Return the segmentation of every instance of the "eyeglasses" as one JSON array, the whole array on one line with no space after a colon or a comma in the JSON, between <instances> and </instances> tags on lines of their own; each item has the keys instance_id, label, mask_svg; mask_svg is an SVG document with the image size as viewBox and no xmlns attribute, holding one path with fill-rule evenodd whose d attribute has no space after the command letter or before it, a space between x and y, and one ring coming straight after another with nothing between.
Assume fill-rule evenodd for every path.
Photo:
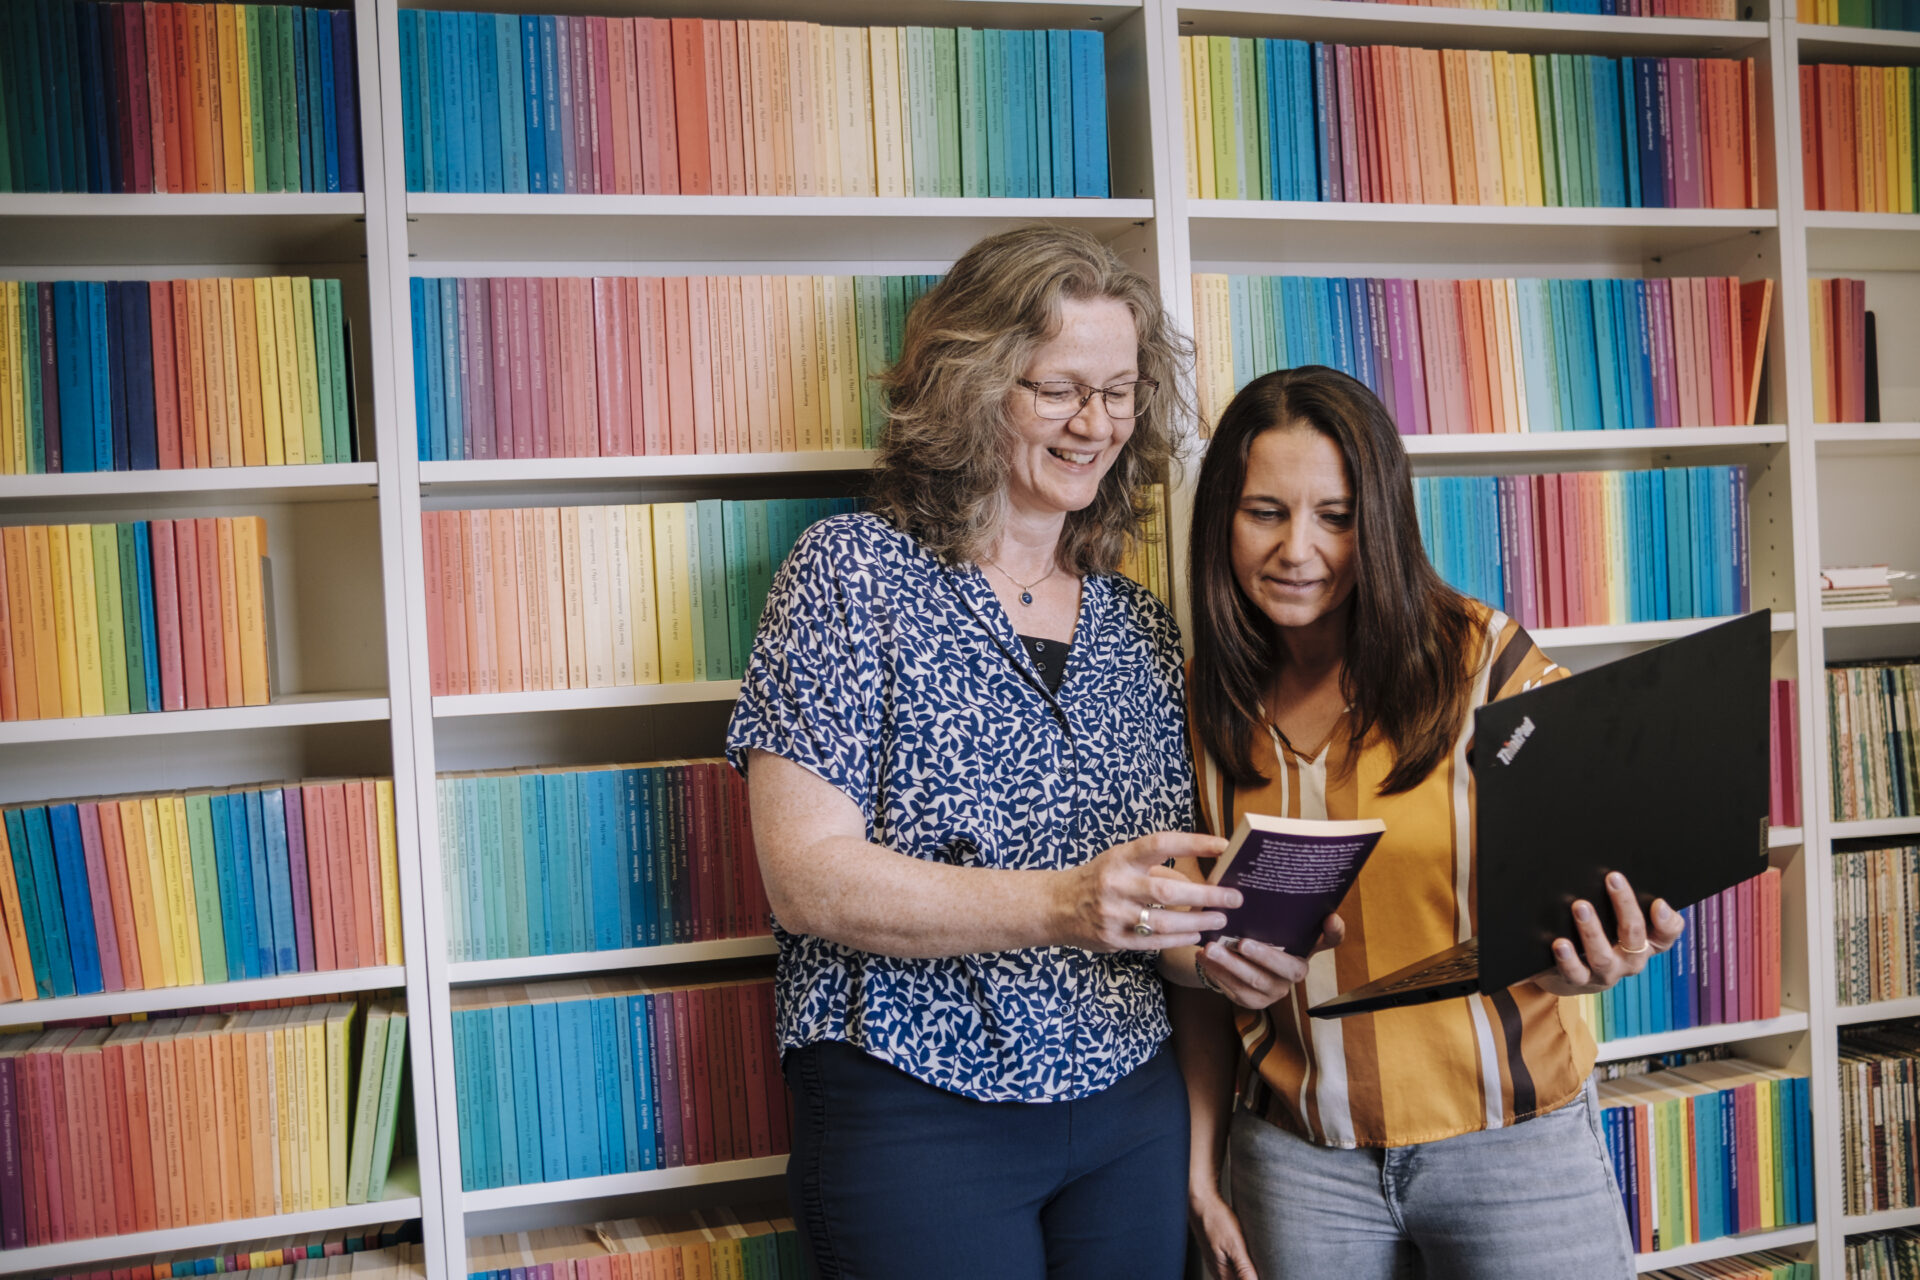
<instances>
[{"instance_id":1,"label":"eyeglasses","mask_svg":"<svg viewBox=\"0 0 1920 1280\"><path fill-rule=\"evenodd\" d=\"M1159 385L1156 380L1144 378L1097 388L1073 381L1051 381L1037 382L1019 379L1017 384L1033 392L1035 413L1042 419L1067 420L1076 417L1096 394L1100 397L1108 417L1115 420L1132 419L1150 405L1153 393Z\"/></svg>"}]
</instances>

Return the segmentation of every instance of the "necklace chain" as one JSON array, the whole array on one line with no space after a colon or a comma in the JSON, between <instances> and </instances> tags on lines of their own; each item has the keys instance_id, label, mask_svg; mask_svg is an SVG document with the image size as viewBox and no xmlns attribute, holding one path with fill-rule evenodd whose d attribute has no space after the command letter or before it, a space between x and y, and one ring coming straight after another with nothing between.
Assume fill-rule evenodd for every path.
<instances>
[{"instance_id":1,"label":"necklace chain","mask_svg":"<svg viewBox=\"0 0 1920 1280\"><path fill-rule=\"evenodd\" d=\"M1033 602L1032 592L1033 588L1049 580L1059 572L1057 560L1045 574L1030 583L1022 583L1001 566L992 561L984 561L983 563L999 572L1021 590L1020 603L1024 606L1031 606Z\"/></svg>"}]
</instances>

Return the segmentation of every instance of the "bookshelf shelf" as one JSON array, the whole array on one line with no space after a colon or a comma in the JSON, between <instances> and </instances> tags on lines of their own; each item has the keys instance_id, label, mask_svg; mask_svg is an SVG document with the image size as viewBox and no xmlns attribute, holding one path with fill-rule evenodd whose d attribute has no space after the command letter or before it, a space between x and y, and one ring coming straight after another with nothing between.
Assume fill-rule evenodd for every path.
<instances>
[{"instance_id":1,"label":"bookshelf shelf","mask_svg":"<svg viewBox=\"0 0 1920 1280\"><path fill-rule=\"evenodd\" d=\"M369 968L302 973L227 983L116 992L19 1002L0 1006L0 1028L14 1028L48 1022L230 1005L242 1003L389 989L405 986L405 967L396 965Z\"/></svg>"},{"instance_id":2,"label":"bookshelf shelf","mask_svg":"<svg viewBox=\"0 0 1920 1280\"><path fill-rule=\"evenodd\" d=\"M1821 626L1828 629L1909 626L1920 625L1920 604L1909 603L1868 609L1826 610L1821 613Z\"/></svg>"},{"instance_id":3,"label":"bookshelf shelf","mask_svg":"<svg viewBox=\"0 0 1920 1280\"><path fill-rule=\"evenodd\" d=\"M1920 453L1920 423L1908 422L1880 423L1818 424L1813 428L1813 437L1820 457L1873 456Z\"/></svg>"},{"instance_id":4,"label":"bookshelf shelf","mask_svg":"<svg viewBox=\"0 0 1920 1280\"><path fill-rule=\"evenodd\" d=\"M1550 654L1555 650L1599 646L1652 644L1691 634L1729 620L1725 618L1707 618L1608 625L1540 629L1533 634L1540 646ZM1772 616L1772 630L1776 633L1793 631L1795 623L1793 612L1775 610Z\"/></svg>"},{"instance_id":5,"label":"bookshelf shelf","mask_svg":"<svg viewBox=\"0 0 1920 1280\"><path fill-rule=\"evenodd\" d=\"M636 969L749 957L775 956L777 949L771 936L764 936L593 952L579 952L560 955L519 957L499 960L453 962L448 965L449 982L456 985L523 981L536 978Z\"/></svg>"},{"instance_id":6,"label":"bookshelf shelf","mask_svg":"<svg viewBox=\"0 0 1920 1280\"><path fill-rule=\"evenodd\" d=\"M1801 215L1807 231L1807 266L1812 273L1831 274L1855 271L1920 269L1920 214L1866 213L1835 211L1808 211Z\"/></svg>"},{"instance_id":7,"label":"bookshelf shelf","mask_svg":"<svg viewBox=\"0 0 1920 1280\"><path fill-rule=\"evenodd\" d=\"M125 497L146 500L236 494L258 502L325 501L373 497L377 486L377 467L372 461L348 464L101 472L0 477L0 503L27 502L73 497Z\"/></svg>"},{"instance_id":8,"label":"bookshelf shelf","mask_svg":"<svg viewBox=\"0 0 1920 1280\"><path fill-rule=\"evenodd\" d=\"M1824 61L1843 61L1853 63L1913 63L1920 54L1920 33L1915 32L1809 24L1788 20L1786 26L1797 42L1800 58L1803 62Z\"/></svg>"},{"instance_id":9,"label":"bookshelf shelf","mask_svg":"<svg viewBox=\"0 0 1920 1280\"><path fill-rule=\"evenodd\" d=\"M0 265L14 267L193 263L212 266L225 264L357 262L364 256L366 200L361 194L73 194L0 194Z\"/></svg>"},{"instance_id":10,"label":"bookshelf shelf","mask_svg":"<svg viewBox=\"0 0 1920 1280\"><path fill-rule=\"evenodd\" d=\"M950 261L984 234L1037 220L1070 222L1111 238L1155 217L1155 202L1144 199L1040 199L460 194L415 192L406 196L414 274L430 274L433 261L514 260L563 256L568 260L632 264L711 260L738 263L816 261Z\"/></svg>"},{"instance_id":11,"label":"bookshelf shelf","mask_svg":"<svg viewBox=\"0 0 1920 1280\"><path fill-rule=\"evenodd\" d=\"M1774 210L1590 208L1195 199L1187 203L1194 270L1233 270L1237 264L1328 263L1484 267L1489 263L1588 264L1598 260L1640 262L1763 232L1779 224Z\"/></svg>"},{"instance_id":12,"label":"bookshelf shelf","mask_svg":"<svg viewBox=\"0 0 1920 1280\"><path fill-rule=\"evenodd\" d=\"M1761 1250L1788 1248L1813 1242L1816 1238L1816 1228L1812 1223L1790 1227L1723 1237L1660 1251L1636 1255L1635 1268L1637 1273L1666 1268L1701 1263Z\"/></svg>"},{"instance_id":13,"label":"bookshelf shelf","mask_svg":"<svg viewBox=\"0 0 1920 1280\"><path fill-rule=\"evenodd\" d=\"M1680 450L1721 449L1782 445L1788 440L1785 425L1758 425L1750 427L1680 428L1658 430L1584 431L1457 435L1450 434L1402 436L1402 443L1417 469L1431 460L1549 459L1559 461L1589 455L1656 457Z\"/></svg>"},{"instance_id":14,"label":"bookshelf shelf","mask_svg":"<svg viewBox=\"0 0 1920 1280\"><path fill-rule=\"evenodd\" d=\"M1836 1024L1845 1025L1915 1017L1920 1017L1920 997L1908 997L1899 999L1875 1002L1859 1005L1841 1005L1836 1007L1834 1017Z\"/></svg>"},{"instance_id":15,"label":"bookshelf shelf","mask_svg":"<svg viewBox=\"0 0 1920 1280\"><path fill-rule=\"evenodd\" d=\"M639 1194L666 1189L751 1180L778 1176L784 1172L788 1158L783 1155L754 1159L719 1162L632 1173L626 1173L464 1192L459 1196L462 1209L468 1213L570 1201Z\"/></svg>"},{"instance_id":16,"label":"bookshelf shelf","mask_svg":"<svg viewBox=\"0 0 1920 1280\"><path fill-rule=\"evenodd\" d=\"M127 1235L98 1237L0 1252L0 1274L17 1274L52 1269L88 1268L103 1262L190 1249L203 1249L258 1239L291 1240L319 1233L405 1221L422 1216L417 1170L396 1164L388 1179L389 1197L377 1202L247 1219L227 1220Z\"/></svg>"},{"instance_id":17,"label":"bookshelf shelf","mask_svg":"<svg viewBox=\"0 0 1920 1280\"><path fill-rule=\"evenodd\" d=\"M0 746L180 734L190 734L387 720L391 712L388 697L370 693L319 693L291 695L263 706L11 722L0 723Z\"/></svg>"},{"instance_id":18,"label":"bookshelf shelf","mask_svg":"<svg viewBox=\"0 0 1920 1280\"><path fill-rule=\"evenodd\" d=\"M1869 1214L1848 1214L1843 1217L1842 1226L1848 1236L1920 1225L1920 1206L1885 1210Z\"/></svg>"},{"instance_id":19,"label":"bookshelf shelf","mask_svg":"<svg viewBox=\"0 0 1920 1280\"><path fill-rule=\"evenodd\" d=\"M1920 817L1902 817L1847 821L1831 821L1826 824L1828 835L1835 840L1866 838L1887 838L1911 836L1920 836Z\"/></svg>"},{"instance_id":20,"label":"bookshelf shelf","mask_svg":"<svg viewBox=\"0 0 1920 1280\"><path fill-rule=\"evenodd\" d=\"M1798 847L1804 843L1804 828L1797 826L1769 827L1769 849L1778 849Z\"/></svg>"},{"instance_id":21,"label":"bookshelf shelf","mask_svg":"<svg viewBox=\"0 0 1920 1280\"><path fill-rule=\"evenodd\" d=\"M604 484L608 481L701 479L868 471L877 457L877 450L579 458L520 459L508 461L455 461L421 462L420 473L422 487L434 493L522 492L530 485L559 483Z\"/></svg>"},{"instance_id":22,"label":"bookshelf shelf","mask_svg":"<svg viewBox=\"0 0 1920 1280\"><path fill-rule=\"evenodd\" d=\"M1346 0L1206 0L1179 5L1181 33L1274 36L1311 40L1404 44L1426 47L1478 47L1530 52L1577 52L1615 56L1652 53L1732 56L1770 39L1767 22L1613 17L1576 14L1444 9L1383 4L1362 5Z\"/></svg>"},{"instance_id":23,"label":"bookshelf shelf","mask_svg":"<svg viewBox=\"0 0 1920 1280\"><path fill-rule=\"evenodd\" d=\"M494 694L440 696L433 699L433 714L437 718L507 715L613 708L731 701L739 695L739 681L705 681L699 682Z\"/></svg>"},{"instance_id":24,"label":"bookshelf shelf","mask_svg":"<svg viewBox=\"0 0 1920 1280\"><path fill-rule=\"evenodd\" d=\"M1713 1045L1758 1039L1765 1037L1807 1031L1810 1018L1805 1010L1786 1010L1779 1017L1735 1023L1702 1025L1673 1031L1609 1040L1598 1045L1598 1061L1607 1062L1648 1056Z\"/></svg>"}]
</instances>

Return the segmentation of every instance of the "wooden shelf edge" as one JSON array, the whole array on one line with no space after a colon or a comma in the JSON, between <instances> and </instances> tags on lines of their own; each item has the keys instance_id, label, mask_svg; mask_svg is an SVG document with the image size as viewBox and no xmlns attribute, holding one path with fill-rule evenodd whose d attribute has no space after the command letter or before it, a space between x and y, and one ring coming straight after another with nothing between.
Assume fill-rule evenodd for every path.
<instances>
[{"instance_id":1,"label":"wooden shelf edge","mask_svg":"<svg viewBox=\"0 0 1920 1280\"><path fill-rule=\"evenodd\" d=\"M1779 1017L1737 1023L1711 1024L1602 1042L1598 1046L1598 1062L1610 1062L1807 1030L1811 1022L1805 1010L1784 1010Z\"/></svg>"},{"instance_id":2,"label":"wooden shelf edge","mask_svg":"<svg viewBox=\"0 0 1920 1280\"><path fill-rule=\"evenodd\" d=\"M405 986L406 972L403 964L345 970L317 971L222 983L102 993L9 1003L0 1007L0 1028L179 1009L198 1008L307 996L350 993Z\"/></svg>"},{"instance_id":3,"label":"wooden shelf edge","mask_svg":"<svg viewBox=\"0 0 1920 1280\"><path fill-rule=\"evenodd\" d=\"M771 957L778 953L774 939L769 935L614 950L476 961L452 961L448 966L449 985L468 985L497 982L519 982L542 977L625 970L750 957Z\"/></svg>"},{"instance_id":4,"label":"wooden shelf edge","mask_svg":"<svg viewBox=\"0 0 1920 1280\"><path fill-rule=\"evenodd\" d=\"M785 1154L754 1159L729 1161L543 1183L528 1183L507 1187L465 1192L461 1194L461 1210L470 1213L607 1197L633 1195L672 1188L754 1180L783 1174L788 1160Z\"/></svg>"}]
</instances>

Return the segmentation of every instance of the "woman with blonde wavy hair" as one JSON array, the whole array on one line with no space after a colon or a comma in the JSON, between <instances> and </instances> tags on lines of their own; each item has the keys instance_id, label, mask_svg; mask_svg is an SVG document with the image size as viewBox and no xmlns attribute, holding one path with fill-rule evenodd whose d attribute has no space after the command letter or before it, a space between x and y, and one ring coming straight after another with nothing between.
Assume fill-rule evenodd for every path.
<instances>
[{"instance_id":1,"label":"woman with blonde wavy hair","mask_svg":"<svg viewBox=\"0 0 1920 1280\"><path fill-rule=\"evenodd\" d=\"M1170 464L1184 350L1151 285L1086 232L1034 226L977 243L911 313L900 360L887 376L890 412L869 513L827 519L805 533L775 581L728 735L729 758L748 775L754 832L779 939L777 1026L795 1112L788 1190L815 1273L825 1277L1178 1277L1184 1247L1187 1116L1154 955L1221 924L1237 894L1173 877L1163 862L1218 852L1221 842L1193 834L1193 780L1184 739L1181 648L1169 611L1114 568L1141 524L1137 492Z\"/></svg>"}]
</instances>

